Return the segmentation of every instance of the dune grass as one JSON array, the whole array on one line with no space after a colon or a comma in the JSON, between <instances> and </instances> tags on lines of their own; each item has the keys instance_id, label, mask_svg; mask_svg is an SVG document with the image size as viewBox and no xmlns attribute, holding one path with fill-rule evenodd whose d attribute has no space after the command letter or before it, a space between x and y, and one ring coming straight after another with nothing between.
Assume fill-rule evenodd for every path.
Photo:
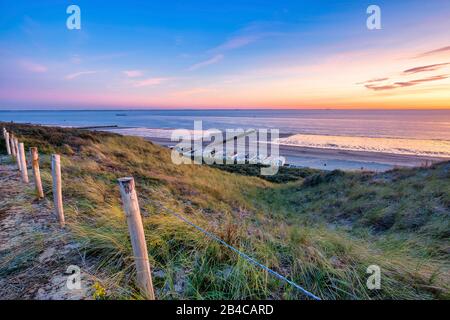
<instances>
[{"instance_id":1,"label":"dune grass","mask_svg":"<svg viewBox=\"0 0 450 320\"><path fill-rule=\"evenodd\" d=\"M248 254L324 299L449 299L449 267L450 162L426 168L396 170L379 174L365 173L323 172L315 170L284 171L270 181L255 177L255 169L223 168L229 172L212 167L196 165L173 165L170 159L170 151L139 138L78 130L2 123L8 130L16 133L27 147L38 146L41 156L42 178L46 195L51 198L51 183L49 155L53 152L60 152L62 160L64 203L68 228L90 256L96 259L99 273L108 275L106 282L100 285L106 290L100 297L110 299L141 299L135 285L135 274L125 218L121 209L117 178L132 175L136 182L152 268L154 285L158 299L305 299L304 295L215 242L170 213L174 211ZM381 290L368 290L366 268L373 264L380 265L382 272Z\"/></svg>"}]
</instances>

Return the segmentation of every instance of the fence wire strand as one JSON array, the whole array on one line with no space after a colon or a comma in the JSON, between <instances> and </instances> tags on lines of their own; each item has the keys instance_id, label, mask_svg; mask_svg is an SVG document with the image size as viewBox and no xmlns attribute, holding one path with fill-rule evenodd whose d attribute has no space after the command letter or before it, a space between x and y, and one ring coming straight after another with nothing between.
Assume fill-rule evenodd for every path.
<instances>
[{"instance_id":1,"label":"fence wire strand","mask_svg":"<svg viewBox=\"0 0 450 320\"><path fill-rule=\"evenodd\" d=\"M238 249L227 243L212 233L195 224L189 220L172 210L165 207L165 210L196 229L212 239L227 247L229 249L233 251L248 261L273 275L294 287L308 297L314 300L320 300L322 299L312 293L305 289L301 286L277 272L262 264L253 258Z\"/></svg>"}]
</instances>

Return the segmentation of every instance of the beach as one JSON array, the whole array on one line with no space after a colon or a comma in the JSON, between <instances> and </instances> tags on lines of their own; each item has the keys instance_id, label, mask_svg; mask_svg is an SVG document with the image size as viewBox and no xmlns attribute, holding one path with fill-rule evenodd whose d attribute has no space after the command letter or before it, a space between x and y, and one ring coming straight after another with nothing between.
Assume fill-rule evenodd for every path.
<instances>
[{"instance_id":1,"label":"beach","mask_svg":"<svg viewBox=\"0 0 450 320\"><path fill-rule=\"evenodd\" d=\"M423 156L364 151L340 150L325 148L302 147L285 145L279 145L279 151L280 155L286 158L286 163L291 166L302 167L307 167L316 169L331 170L339 169L344 170L383 171L392 169L398 167L418 167L449 160L450 158L440 157ZM160 145L168 147L176 145L171 139L158 137L147 137L146 139Z\"/></svg>"}]
</instances>

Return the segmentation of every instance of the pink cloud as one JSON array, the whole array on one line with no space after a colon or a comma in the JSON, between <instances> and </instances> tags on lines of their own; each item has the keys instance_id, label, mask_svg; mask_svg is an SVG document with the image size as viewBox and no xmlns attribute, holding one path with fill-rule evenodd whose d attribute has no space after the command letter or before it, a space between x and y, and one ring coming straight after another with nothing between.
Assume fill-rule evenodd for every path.
<instances>
[{"instance_id":1,"label":"pink cloud","mask_svg":"<svg viewBox=\"0 0 450 320\"><path fill-rule=\"evenodd\" d=\"M242 47L243 47L256 41L263 36L257 35L247 35L245 36L239 36L232 38L228 40L224 43L216 48L215 50L221 51L228 50L236 49Z\"/></svg>"},{"instance_id":2,"label":"pink cloud","mask_svg":"<svg viewBox=\"0 0 450 320\"><path fill-rule=\"evenodd\" d=\"M244 47L267 37L278 36L282 35L283 33L272 30L278 27L281 25L274 23L253 23L248 26L240 30L234 35L224 42L215 48L209 51L214 52L223 52L228 50L232 50Z\"/></svg>"},{"instance_id":3,"label":"pink cloud","mask_svg":"<svg viewBox=\"0 0 450 320\"><path fill-rule=\"evenodd\" d=\"M403 73L410 74L414 73L430 71L434 71L445 66L449 65L450 63L438 63L440 64L436 64L423 66L413 68L403 71Z\"/></svg>"},{"instance_id":4,"label":"pink cloud","mask_svg":"<svg viewBox=\"0 0 450 320\"><path fill-rule=\"evenodd\" d=\"M94 71L83 71L70 74L66 75L65 78L67 80L72 80L79 77L79 76L93 74L100 72L98 71L92 70Z\"/></svg>"},{"instance_id":5,"label":"pink cloud","mask_svg":"<svg viewBox=\"0 0 450 320\"><path fill-rule=\"evenodd\" d=\"M450 46L445 46L447 47L442 47L434 50L428 51L418 55L418 56L415 57L423 57L436 54L442 53L446 53L450 52Z\"/></svg>"},{"instance_id":6,"label":"pink cloud","mask_svg":"<svg viewBox=\"0 0 450 320\"><path fill-rule=\"evenodd\" d=\"M438 76L433 76L425 78L406 81L396 82L392 84L379 86L378 85L368 84L365 85L366 88L371 90L378 91L390 90L398 88L408 87L428 82L433 81L443 80L448 78L448 75L436 75Z\"/></svg>"},{"instance_id":7,"label":"pink cloud","mask_svg":"<svg viewBox=\"0 0 450 320\"><path fill-rule=\"evenodd\" d=\"M168 78L147 78L147 79L136 81L135 81L133 86L136 87L142 87L158 85L168 80Z\"/></svg>"},{"instance_id":8,"label":"pink cloud","mask_svg":"<svg viewBox=\"0 0 450 320\"><path fill-rule=\"evenodd\" d=\"M224 57L222 54L219 54L207 60L195 64L188 68L189 71L193 71L206 66L210 65L215 64L221 61Z\"/></svg>"},{"instance_id":9,"label":"pink cloud","mask_svg":"<svg viewBox=\"0 0 450 320\"><path fill-rule=\"evenodd\" d=\"M355 83L359 85L362 84L367 84L379 82L385 81L390 79L387 77L384 78L376 78L362 82Z\"/></svg>"},{"instance_id":10,"label":"pink cloud","mask_svg":"<svg viewBox=\"0 0 450 320\"><path fill-rule=\"evenodd\" d=\"M45 66L41 64L36 63L28 60L22 60L20 61L19 62L20 66L25 70L29 72L36 73L43 73L47 72L48 68Z\"/></svg>"},{"instance_id":11,"label":"pink cloud","mask_svg":"<svg viewBox=\"0 0 450 320\"><path fill-rule=\"evenodd\" d=\"M143 75L143 72L140 70L126 70L122 72L128 77L131 78L139 77Z\"/></svg>"}]
</instances>

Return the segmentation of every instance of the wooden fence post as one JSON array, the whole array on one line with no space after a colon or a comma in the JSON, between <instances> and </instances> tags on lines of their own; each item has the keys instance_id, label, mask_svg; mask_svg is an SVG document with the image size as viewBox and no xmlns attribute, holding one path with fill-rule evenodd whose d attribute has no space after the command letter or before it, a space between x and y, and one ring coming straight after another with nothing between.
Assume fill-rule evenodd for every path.
<instances>
[{"instance_id":1,"label":"wooden fence post","mask_svg":"<svg viewBox=\"0 0 450 320\"><path fill-rule=\"evenodd\" d=\"M35 184L36 191L38 196L38 198L44 198L43 188L42 185L40 173L39 162L39 158L38 151L36 147L31 147L30 150L31 156L31 160L33 173Z\"/></svg>"},{"instance_id":2,"label":"wooden fence post","mask_svg":"<svg viewBox=\"0 0 450 320\"><path fill-rule=\"evenodd\" d=\"M26 158L25 154L24 145L23 143L19 143L19 155L20 165L22 170L21 171L22 175L22 179L24 183L28 183L29 182L27 168Z\"/></svg>"},{"instance_id":3,"label":"wooden fence post","mask_svg":"<svg viewBox=\"0 0 450 320\"><path fill-rule=\"evenodd\" d=\"M6 131L5 134L5 142L7 150L7 154L10 155L11 155L10 140L9 136L9 132Z\"/></svg>"},{"instance_id":4,"label":"wooden fence post","mask_svg":"<svg viewBox=\"0 0 450 320\"><path fill-rule=\"evenodd\" d=\"M55 211L59 220L60 226L63 227L65 226L65 222L62 197L61 173L60 159L60 155L56 154L52 154L52 162L51 160L52 168L53 192Z\"/></svg>"},{"instance_id":5,"label":"wooden fence post","mask_svg":"<svg viewBox=\"0 0 450 320\"><path fill-rule=\"evenodd\" d=\"M7 130L3 127L3 134L5 142L6 150L7 148L7 154L10 155L9 138L9 134Z\"/></svg>"},{"instance_id":6,"label":"wooden fence post","mask_svg":"<svg viewBox=\"0 0 450 320\"><path fill-rule=\"evenodd\" d=\"M155 300L151 274L145 237L142 220L139 207L137 195L135 189L134 179L131 177L126 177L118 179L123 206L127 220L128 228L132 245L133 251L137 274L137 282L142 294L149 300Z\"/></svg>"},{"instance_id":7,"label":"wooden fence post","mask_svg":"<svg viewBox=\"0 0 450 320\"><path fill-rule=\"evenodd\" d=\"M19 143L17 138L14 138L14 145L16 156L16 160L19 171L22 171L20 158L19 149Z\"/></svg>"}]
</instances>

